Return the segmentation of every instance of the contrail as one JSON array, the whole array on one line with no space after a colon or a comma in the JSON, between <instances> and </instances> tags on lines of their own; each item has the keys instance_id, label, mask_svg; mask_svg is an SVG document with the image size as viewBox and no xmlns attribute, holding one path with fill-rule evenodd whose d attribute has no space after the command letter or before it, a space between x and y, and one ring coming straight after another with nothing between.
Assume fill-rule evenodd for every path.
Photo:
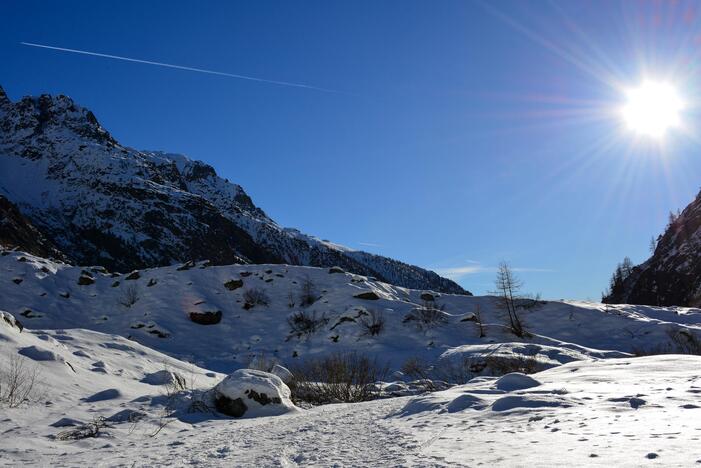
<instances>
[{"instance_id":1,"label":"contrail","mask_svg":"<svg viewBox=\"0 0 701 468\"><path fill-rule=\"evenodd\" d=\"M233 78L272 84L283 86L302 88L331 93L343 93L340 91L303 84L266 79L249 76L209 70L178 65L132 58L120 56L80 50L52 46L25 42L20 42L22 45L66 52L93 56L159 66L202 73L228 77Z\"/></svg>"}]
</instances>

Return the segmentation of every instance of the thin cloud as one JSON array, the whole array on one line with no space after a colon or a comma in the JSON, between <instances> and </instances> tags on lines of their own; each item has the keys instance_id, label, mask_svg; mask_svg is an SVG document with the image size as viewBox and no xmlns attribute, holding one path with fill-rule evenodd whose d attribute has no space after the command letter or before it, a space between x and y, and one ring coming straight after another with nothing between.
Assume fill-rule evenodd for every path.
<instances>
[{"instance_id":1,"label":"thin cloud","mask_svg":"<svg viewBox=\"0 0 701 468\"><path fill-rule=\"evenodd\" d=\"M105 58L158 66L169 68L221 76L264 83L273 84L283 86L301 88L330 93L341 93L341 91L298 83L266 79L244 75L236 74L204 69L165 63L139 59L101 53L46 45L34 43L20 42L22 45L59 51Z\"/></svg>"},{"instance_id":2,"label":"thin cloud","mask_svg":"<svg viewBox=\"0 0 701 468\"><path fill-rule=\"evenodd\" d=\"M358 242L357 244L361 246L370 247L383 247L383 245L382 244L367 242Z\"/></svg>"},{"instance_id":3,"label":"thin cloud","mask_svg":"<svg viewBox=\"0 0 701 468\"><path fill-rule=\"evenodd\" d=\"M466 276L483 273L494 273L499 269L496 267L484 266L475 261L468 261L467 265L445 268L434 268L433 271L440 275L453 280L458 280ZM514 267L510 269L514 272L531 273L541 272L539 273L548 273L556 271L551 269L524 267Z\"/></svg>"}]
</instances>

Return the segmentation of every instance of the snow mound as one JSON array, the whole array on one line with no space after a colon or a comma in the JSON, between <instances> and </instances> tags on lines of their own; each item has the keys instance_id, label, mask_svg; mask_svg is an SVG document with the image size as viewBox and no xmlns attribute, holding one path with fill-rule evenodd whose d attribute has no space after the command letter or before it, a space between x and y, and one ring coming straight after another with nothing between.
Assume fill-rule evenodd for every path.
<instances>
[{"instance_id":1,"label":"snow mound","mask_svg":"<svg viewBox=\"0 0 701 468\"><path fill-rule=\"evenodd\" d=\"M540 382L529 376L521 373L509 373L499 378L496 382L496 388L503 391L509 392L511 391L527 389L541 385Z\"/></svg>"},{"instance_id":2,"label":"snow mound","mask_svg":"<svg viewBox=\"0 0 701 468\"><path fill-rule=\"evenodd\" d=\"M62 357L56 353L50 350L34 345L19 349L18 353L35 361L65 361Z\"/></svg>"},{"instance_id":3,"label":"snow mound","mask_svg":"<svg viewBox=\"0 0 701 468\"><path fill-rule=\"evenodd\" d=\"M214 388L215 405L218 411L224 414L235 417L254 417L278 415L297 410L290 398L291 394L289 387L276 375L261 371L250 369L240 369L229 375Z\"/></svg>"},{"instance_id":4,"label":"snow mound","mask_svg":"<svg viewBox=\"0 0 701 468\"><path fill-rule=\"evenodd\" d=\"M464 394L459 396L449 403L446 408L449 413L459 412L468 409L474 409L479 410L483 409L487 405L484 400L474 395L470 394Z\"/></svg>"}]
</instances>

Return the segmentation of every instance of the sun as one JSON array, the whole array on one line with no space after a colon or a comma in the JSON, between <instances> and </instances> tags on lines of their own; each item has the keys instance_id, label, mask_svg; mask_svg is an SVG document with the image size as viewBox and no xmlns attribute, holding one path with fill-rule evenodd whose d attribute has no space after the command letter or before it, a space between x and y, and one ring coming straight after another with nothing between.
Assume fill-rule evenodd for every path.
<instances>
[{"instance_id":1,"label":"sun","mask_svg":"<svg viewBox=\"0 0 701 468\"><path fill-rule=\"evenodd\" d=\"M645 81L637 87L626 91L626 102L622 109L622 116L628 128L639 135L656 139L662 139L670 129L681 126L681 114L684 104L675 86L667 82Z\"/></svg>"}]
</instances>

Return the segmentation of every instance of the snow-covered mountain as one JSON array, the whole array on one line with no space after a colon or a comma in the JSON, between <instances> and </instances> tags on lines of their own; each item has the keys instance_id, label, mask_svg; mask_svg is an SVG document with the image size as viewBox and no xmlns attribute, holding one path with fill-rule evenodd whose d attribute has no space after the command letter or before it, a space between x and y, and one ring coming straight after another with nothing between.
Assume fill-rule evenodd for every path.
<instances>
[{"instance_id":1,"label":"snow-covered mountain","mask_svg":"<svg viewBox=\"0 0 701 468\"><path fill-rule=\"evenodd\" d=\"M336 265L350 271L406 287L467 294L459 285L430 271L388 258L354 250L278 225L256 206L241 187L218 176L212 166L175 154L140 151L121 145L101 126L92 112L76 104L67 95L27 97L13 103L0 87L0 194L16 205L20 212L73 263L99 265L119 271L167 265L182 261L207 259L217 264L248 263L279 263L327 267Z\"/></svg>"},{"instance_id":2,"label":"snow-covered mountain","mask_svg":"<svg viewBox=\"0 0 701 468\"><path fill-rule=\"evenodd\" d=\"M701 304L701 192L678 216L672 216L665 232L658 239L653 255L645 262L632 268L626 278L605 298L605 302L668 306L668 305L697 307Z\"/></svg>"}]
</instances>

